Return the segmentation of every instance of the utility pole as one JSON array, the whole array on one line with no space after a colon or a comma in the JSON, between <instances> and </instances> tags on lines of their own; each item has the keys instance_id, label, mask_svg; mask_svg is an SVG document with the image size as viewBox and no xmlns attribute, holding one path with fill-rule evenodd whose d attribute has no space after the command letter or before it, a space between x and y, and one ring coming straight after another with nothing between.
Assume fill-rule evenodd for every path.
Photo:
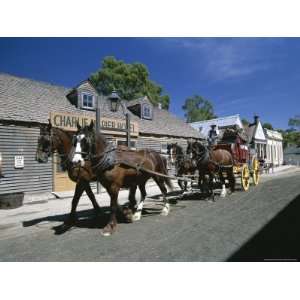
<instances>
[{"instance_id":1,"label":"utility pole","mask_svg":"<svg viewBox=\"0 0 300 300\"><path fill-rule=\"evenodd\" d=\"M102 99L102 95L100 96L97 95L96 100L97 100L96 111L96 134L100 134L101 130L101 126L100 111L100 102ZM97 180L97 194L100 194L101 190L101 186L99 182Z\"/></svg>"}]
</instances>

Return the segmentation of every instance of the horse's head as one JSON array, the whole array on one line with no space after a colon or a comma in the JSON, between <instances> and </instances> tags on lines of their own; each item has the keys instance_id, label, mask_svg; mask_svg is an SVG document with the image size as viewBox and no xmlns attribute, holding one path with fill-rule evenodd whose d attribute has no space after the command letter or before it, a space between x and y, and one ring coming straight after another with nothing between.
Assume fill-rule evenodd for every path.
<instances>
[{"instance_id":1,"label":"horse's head","mask_svg":"<svg viewBox=\"0 0 300 300\"><path fill-rule=\"evenodd\" d=\"M188 142L187 153L188 154L189 154L191 158L198 158L202 156L203 156L206 151L206 147L201 143L199 141L195 141L193 142Z\"/></svg>"},{"instance_id":2,"label":"horse's head","mask_svg":"<svg viewBox=\"0 0 300 300\"><path fill-rule=\"evenodd\" d=\"M47 163L48 161L48 159L51 154L51 132L52 126L50 122L46 125L42 125L40 128L40 135L38 139L38 142L36 154L36 160L40 163Z\"/></svg>"},{"instance_id":3,"label":"horse's head","mask_svg":"<svg viewBox=\"0 0 300 300\"><path fill-rule=\"evenodd\" d=\"M94 123L92 120L89 126L81 127L78 123L77 126L77 132L73 137L73 149L74 149L73 153L72 162L76 164L80 163L81 167L85 165L85 160L90 159L95 153L95 138Z\"/></svg>"},{"instance_id":4,"label":"horse's head","mask_svg":"<svg viewBox=\"0 0 300 300\"><path fill-rule=\"evenodd\" d=\"M177 150L178 148L177 143L172 143L167 145L167 153L169 156L171 163L174 164L176 160Z\"/></svg>"},{"instance_id":5,"label":"horse's head","mask_svg":"<svg viewBox=\"0 0 300 300\"><path fill-rule=\"evenodd\" d=\"M190 139L187 143L186 155L187 154L191 159L192 155L192 147L193 143Z\"/></svg>"}]
</instances>

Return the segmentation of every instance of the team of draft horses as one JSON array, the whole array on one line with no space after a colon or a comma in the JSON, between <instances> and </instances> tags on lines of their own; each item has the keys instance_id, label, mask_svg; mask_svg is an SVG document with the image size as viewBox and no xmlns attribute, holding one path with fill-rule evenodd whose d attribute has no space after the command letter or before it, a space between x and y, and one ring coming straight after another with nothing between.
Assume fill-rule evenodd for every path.
<instances>
[{"instance_id":1,"label":"team of draft horses","mask_svg":"<svg viewBox=\"0 0 300 300\"><path fill-rule=\"evenodd\" d=\"M90 185L90 181L98 181L107 191L110 197L110 218L101 233L105 236L110 236L117 228L118 195L121 188L129 188L129 205L123 209L124 218L129 222L140 220L146 193L145 185L151 177L155 182L161 191L163 199L163 206L161 214L165 216L169 214L170 206L167 196L167 187L173 191L173 186L171 180L172 176L168 176L167 159L154 151L146 149L132 150L124 146L116 147L106 139L103 134L95 132L93 120L90 125L83 127L77 125L77 132L73 135L68 132L58 128L52 127L51 123L42 126L36 154L37 161L46 163L51 154L56 151L60 158L61 167L68 172L69 178L76 183L75 193L72 202L71 212L62 226L67 229L76 223L76 208L81 196L85 190L92 203L96 213L102 213ZM168 152L171 162L176 166L177 176L188 175L192 176L198 170L199 185L202 191L209 193L214 200L213 184L215 175L218 175L222 184L222 197L226 194L224 172L228 180L231 191L235 190L235 183L233 171L233 159L230 152L222 149L215 150L209 148L198 141L189 141L186 154L178 144L168 144ZM180 177L178 183L182 190L186 190L187 181ZM141 194L141 199L138 204L135 197L137 187Z\"/></svg>"}]
</instances>

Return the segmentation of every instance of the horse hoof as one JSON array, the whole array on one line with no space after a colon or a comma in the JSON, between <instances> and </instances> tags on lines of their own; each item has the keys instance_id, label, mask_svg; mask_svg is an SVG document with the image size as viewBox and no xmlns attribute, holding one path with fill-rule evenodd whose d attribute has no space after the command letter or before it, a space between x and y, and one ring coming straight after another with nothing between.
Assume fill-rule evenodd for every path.
<instances>
[{"instance_id":1,"label":"horse hoof","mask_svg":"<svg viewBox=\"0 0 300 300\"><path fill-rule=\"evenodd\" d=\"M170 209L170 205L168 204L166 204L162 210L161 213L162 216L167 216L169 213Z\"/></svg>"},{"instance_id":2,"label":"horse hoof","mask_svg":"<svg viewBox=\"0 0 300 300\"><path fill-rule=\"evenodd\" d=\"M133 214L131 209L129 208L125 208L123 209L123 213L125 220L125 222L130 223L134 222L133 221Z\"/></svg>"},{"instance_id":3,"label":"horse hoof","mask_svg":"<svg viewBox=\"0 0 300 300\"><path fill-rule=\"evenodd\" d=\"M112 234L113 233L109 232L102 231L101 234L103 236L111 236Z\"/></svg>"},{"instance_id":4,"label":"horse hoof","mask_svg":"<svg viewBox=\"0 0 300 300\"><path fill-rule=\"evenodd\" d=\"M139 221L141 218L141 211L136 211L138 212L134 213L132 220L133 218L133 221Z\"/></svg>"},{"instance_id":5,"label":"horse hoof","mask_svg":"<svg viewBox=\"0 0 300 300\"><path fill-rule=\"evenodd\" d=\"M116 229L116 225L112 224L109 224L105 226L101 232L101 235L104 236L110 236L114 233Z\"/></svg>"},{"instance_id":6,"label":"horse hoof","mask_svg":"<svg viewBox=\"0 0 300 300\"><path fill-rule=\"evenodd\" d=\"M226 192L221 192L220 197L225 198L227 194Z\"/></svg>"}]
</instances>

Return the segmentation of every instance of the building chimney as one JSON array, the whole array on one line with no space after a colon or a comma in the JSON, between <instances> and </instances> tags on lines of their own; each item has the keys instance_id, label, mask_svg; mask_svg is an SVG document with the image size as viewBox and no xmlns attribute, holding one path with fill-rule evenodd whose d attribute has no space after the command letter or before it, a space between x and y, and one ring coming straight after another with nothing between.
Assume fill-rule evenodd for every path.
<instances>
[{"instance_id":1,"label":"building chimney","mask_svg":"<svg viewBox=\"0 0 300 300\"><path fill-rule=\"evenodd\" d=\"M259 122L259 117L260 116L256 115L254 117L254 123L257 125Z\"/></svg>"}]
</instances>

